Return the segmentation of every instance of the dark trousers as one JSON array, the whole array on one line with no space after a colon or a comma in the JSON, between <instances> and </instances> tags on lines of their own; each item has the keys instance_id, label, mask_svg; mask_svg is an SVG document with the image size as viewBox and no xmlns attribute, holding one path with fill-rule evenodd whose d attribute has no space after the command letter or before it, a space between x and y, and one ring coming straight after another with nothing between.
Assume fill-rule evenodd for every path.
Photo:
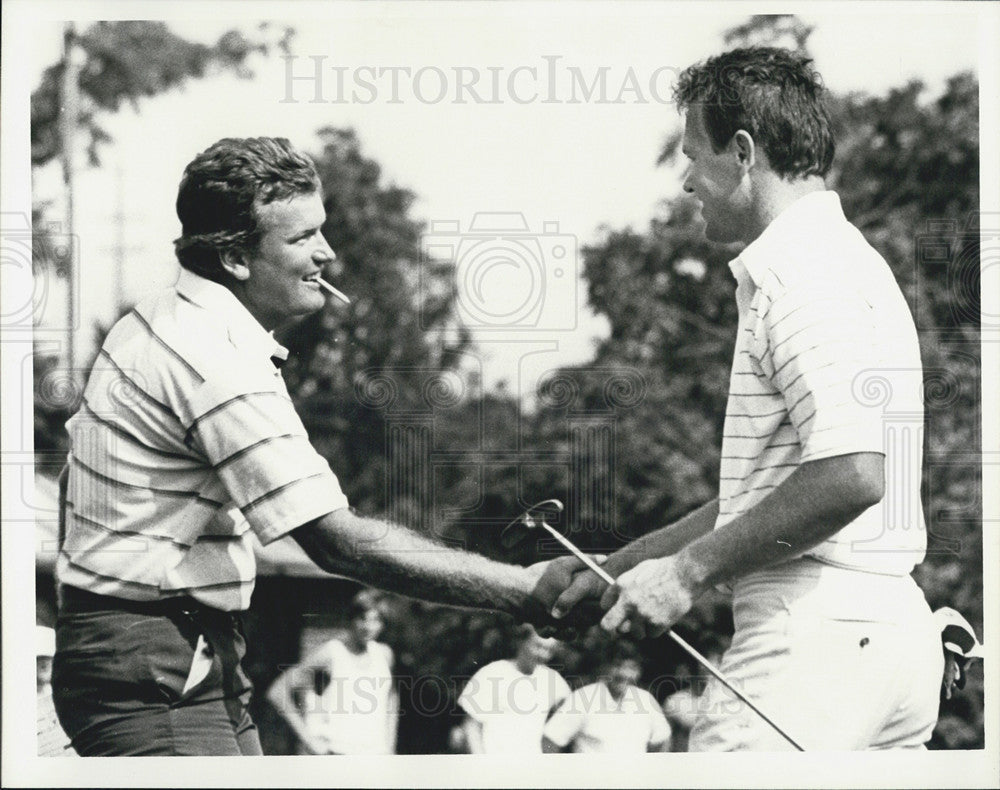
<instances>
[{"instance_id":1,"label":"dark trousers","mask_svg":"<svg viewBox=\"0 0 1000 790\"><path fill-rule=\"evenodd\" d=\"M85 756L137 755L261 755L258 732L246 709L253 686L239 665L246 650L237 615L204 607L190 598L141 604L64 587L57 624L52 686L57 716L78 753ZM208 649L195 652L201 636Z\"/></svg>"}]
</instances>

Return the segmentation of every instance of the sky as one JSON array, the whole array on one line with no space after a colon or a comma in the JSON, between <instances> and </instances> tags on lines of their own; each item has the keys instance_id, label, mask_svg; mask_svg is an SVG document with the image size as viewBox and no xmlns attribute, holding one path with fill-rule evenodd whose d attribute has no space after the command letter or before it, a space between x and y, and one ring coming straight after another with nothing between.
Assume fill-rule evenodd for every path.
<instances>
[{"instance_id":1,"label":"sky","mask_svg":"<svg viewBox=\"0 0 1000 790\"><path fill-rule=\"evenodd\" d=\"M484 305L460 282L459 290L479 348L474 361L488 387L504 380L512 391L529 398L543 369L587 361L608 324L589 310L580 273L580 247L600 240L607 228L645 229L661 201L678 192L680 169L654 166L661 145L680 122L669 95L678 70L721 49L723 31L748 19L744 7L695 4L423 4L286 4L289 13L277 18L275 5L249 3L238 17L219 15L220 4L180 4L170 11L170 25L179 35L208 43L235 26L254 34L256 7L275 24L295 27L291 60L255 58L253 80L214 75L105 118L104 125L115 141L102 149L103 167L82 172L77 185L77 226L83 275L81 291L83 325L112 320L118 298L130 303L174 280L177 270L170 243L180 232L173 205L182 168L196 153L221 136L280 135L314 151L320 126L354 127L365 154L381 163L385 180L416 192L413 215L428 223L428 241L446 243L482 226L485 213L505 213L490 226L539 242L521 267L500 266L481 272ZM928 97L939 91L947 76L977 66L976 21L969 6L911 5L905 16L891 3L886 7L812 5L799 18L816 29L809 43L826 84L833 90L881 92L915 78L928 84ZM32 79L59 56L61 23L44 20L35 27ZM53 200L52 218L58 219L62 188L57 162L35 174L34 198ZM558 270L547 257L554 248L570 251ZM493 320L493 316L515 314L520 306L527 318L521 323Z\"/></svg>"}]
</instances>

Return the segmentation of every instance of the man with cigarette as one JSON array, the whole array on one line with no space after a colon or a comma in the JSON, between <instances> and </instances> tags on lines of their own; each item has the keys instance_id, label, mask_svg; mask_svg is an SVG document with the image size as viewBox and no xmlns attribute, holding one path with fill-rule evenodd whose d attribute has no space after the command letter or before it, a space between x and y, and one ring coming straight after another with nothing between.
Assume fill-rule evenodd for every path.
<instances>
[{"instance_id":1,"label":"man with cigarette","mask_svg":"<svg viewBox=\"0 0 1000 790\"><path fill-rule=\"evenodd\" d=\"M199 155L185 169L176 204L183 232L174 244L182 269L176 285L139 304L111 329L91 372L81 407L67 425L72 445L61 485L62 514L57 575L60 602L53 684L57 715L82 755L260 755L260 741L246 709L251 687L239 664L245 650L237 614L248 607L256 578L251 532L264 544L291 535L321 568L385 589L446 604L498 610L543 624L550 618L536 598L544 566L516 567L448 548L406 528L354 514L328 464L312 448L278 370L287 353L272 337L272 330L322 309L325 297L319 276L335 256L320 231L326 217L314 164L282 138L223 139ZM544 585L560 580L559 568L545 577Z\"/></svg>"},{"instance_id":2,"label":"man with cigarette","mask_svg":"<svg viewBox=\"0 0 1000 790\"><path fill-rule=\"evenodd\" d=\"M676 87L677 104L687 113L682 148L690 163L683 189L700 201L708 240L748 245L730 265L735 279L739 324L724 427L719 496L672 525L646 535L607 559L603 568L617 580L611 587L572 557L559 563L579 568L575 581L554 603L556 613L569 611L580 600L603 595L604 628L638 636L661 633L681 619L704 592L717 585L733 585L735 633L721 670L805 749L923 748L936 723L942 663L940 640L924 597L909 574L925 553L926 535L921 506L922 369L913 319L887 264L844 216L838 196L824 185L835 150L820 83L807 58L779 49L754 48L731 51L683 71ZM764 750L789 748L789 743L713 679L706 692L710 714L700 719L691 736L691 750Z\"/></svg>"}]
</instances>

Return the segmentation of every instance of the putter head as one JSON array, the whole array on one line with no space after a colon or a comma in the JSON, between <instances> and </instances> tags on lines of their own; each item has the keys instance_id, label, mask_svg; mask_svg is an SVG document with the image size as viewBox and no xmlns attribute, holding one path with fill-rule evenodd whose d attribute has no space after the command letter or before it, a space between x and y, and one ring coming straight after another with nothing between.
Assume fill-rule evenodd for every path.
<instances>
[{"instance_id":1,"label":"putter head","mask_svg":"<svg viewBox=\"0 0 1000 790\"><path fill-rule=\"evenodd\" d=\"M504 549L513 549L520 545L526 540L529 531L539 527L546 518L553 519L563 512L564 508L563 503L557 499L549 499L534 504L506 526L501 533L500 540Z\"/></svg>"}]
</instances>

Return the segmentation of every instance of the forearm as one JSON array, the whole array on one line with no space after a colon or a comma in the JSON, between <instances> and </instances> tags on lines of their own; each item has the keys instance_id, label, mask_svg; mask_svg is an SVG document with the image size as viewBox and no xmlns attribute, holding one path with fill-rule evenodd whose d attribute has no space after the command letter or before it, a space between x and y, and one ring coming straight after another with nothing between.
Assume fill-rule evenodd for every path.
<instances>
[{"instance_id":1,"label":"forearm","mask_svg":"<svg viewBox=\"0 0 1000 790\"><path fill-rule=\"evenodd\" d=\"M716 498L699 507L674 523L638 538L610 556L601 566L615 578L644 560L675 554L694 541L711 532L714 527L719 510L719 504Z\"/></svg>"},{"instance_id":2,"label":"forearm","mask_svg":"<svg viewBox=\"0 0 1000 790\"><path fill-rule=\"evenodd\" d=\"M677 556L680 574L687 576L694 586L706 588L798 556L826 540L880 500L884 489L882 474L882 455L875 453L860 453L807 463L799 467L768 496L750 510L723 526L704 535L683 548Z\"/></svg>"},{"instance_id":3,"label":"forearm","mask_svg":"<svg viewBox=\"0 0 1000 790\"><path fill-rule=\"evenodd\" d=\"M542 750L544 754L559 753L563 751L563 748L546 736L543 735L542 742Z\"/></svg>"},{"instance_id":4,"label":"forearm","mask_svg":"<svg viewBox=\"0 0 1000 790\"><path fill-rule=\"evenodd\" d=\"M537 620L545 615L542 607L529 596L536 580L528 569L493 561L483 556L450 548L404 527L378 520L357 516L345 510L330 514L291 533L311 558L325 571L350 577L386 590L443 604L502 611L523 618Z\"/></svg>"},{"instance_id":5,"label":"forearm","mask_svg":"<svg viewBox=\"0 0 1000 790\"><path fill-rule=\"evenodd\" d=\"M399 695L393 690L388 697L388 709L386 718L387 736L387 744L391 753L395 754L396 750L398 729L399 703Z\"/></svg>"},{"instance_id":6,"label":"forearm","mask_svg":"<svg viewBox=\"0 0 1000 790\"><path fill-rule=\"evenodd\" d=\"M301 741L308 743L309 735L305 720L299 711L295 703L289 678L287 674L278 678L267 692L267 699L282 717Z\"/></svg>"}]
</instances>

